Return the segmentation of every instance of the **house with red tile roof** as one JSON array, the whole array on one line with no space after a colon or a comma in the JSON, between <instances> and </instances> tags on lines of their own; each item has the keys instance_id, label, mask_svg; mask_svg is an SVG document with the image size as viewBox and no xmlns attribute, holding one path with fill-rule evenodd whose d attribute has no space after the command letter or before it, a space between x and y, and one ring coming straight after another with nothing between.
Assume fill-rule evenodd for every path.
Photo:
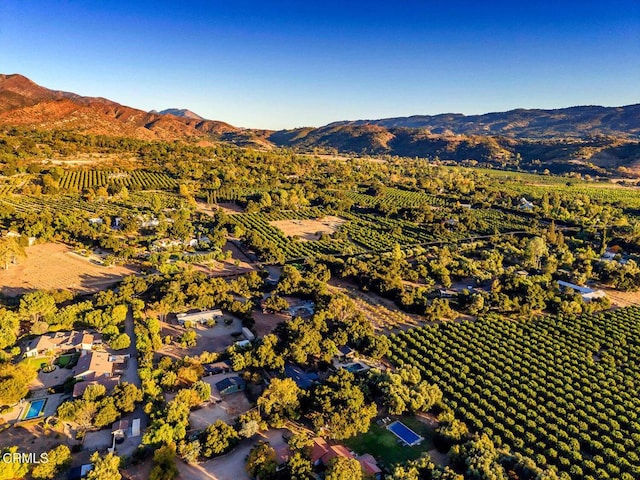
<instances>
[{"instance_id":1,"label":"house with red tile roof","mask_svg":"<svg viewBox=\"0 0 640 480\"><path fill-rule=\"evenodd\" d=\"M324 439L320 437L316 437L312 439L311 454L311 460L314 466L324 465L327 466L331 460L337 457L341 457L358 460L365 474L372 476L376 478L381 478L381 470L378 466L374 457L369 454L359 455L355 455L342 445L331 445Z\"/></svg>"}]
</instances>

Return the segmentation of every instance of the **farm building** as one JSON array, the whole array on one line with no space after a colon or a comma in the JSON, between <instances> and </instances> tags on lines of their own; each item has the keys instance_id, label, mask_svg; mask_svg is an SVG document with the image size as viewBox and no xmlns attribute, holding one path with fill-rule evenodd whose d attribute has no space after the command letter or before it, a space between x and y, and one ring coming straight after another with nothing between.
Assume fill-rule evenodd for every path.
<instances>
[{"instance_id":1,"label":"farm building","mask_svg":"<svg viewBox=\"0 0 640 480\"><path fill-rule=\"evenodd\" d=\"M187 322L205 324L210 321L221 317L224 315L220 309L213 309L215 310L210 310L192 313L180 313L176 315L179 324L183 325Z\"/></svg>"},{"instance_id":2,"label":"farm building","mask_svg":"<svg viewBox=\"0 0 640 480\"><path fill-rule=\"evenodd\" d=\"M606 293L601 290L594 290L587 287L584 287L560 280L556 282L562 287L568 288L576 291L581 294L582 299L587 303L595 299L600 298L606 297Z\"/></svg>"},{"instance_id":3,"label":"farm building","mask_svg":"<svg viewBox=\"0 0 640 480\"><path fill-rule=\"evenodd\" d=\"M226 395L242 391L244 390L246 386L244 381L238 376L228 377L216 383L215 386L217 388L221 395Z\"/></svg>"}]
</instances>

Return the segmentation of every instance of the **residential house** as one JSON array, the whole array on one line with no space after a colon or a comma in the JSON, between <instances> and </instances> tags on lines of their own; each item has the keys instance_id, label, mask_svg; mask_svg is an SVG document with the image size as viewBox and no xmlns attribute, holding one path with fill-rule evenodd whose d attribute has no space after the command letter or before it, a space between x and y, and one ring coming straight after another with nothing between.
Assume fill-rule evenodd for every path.
<instances>
[{"instance_id":1,"label":"residential house","mask_svg":"<svg viewBox=\"0 0 640 480\"><path fill-rule=\"evenodd\" d=\"M338 349L342 361L348 361L346 360L351 359L355 358L357 352L353 349L350 347L346 345L344 345Z\"/></svg>"},{"instance_id":2,"label":"residential house","mask_svg":"<svg viewBox=\"0 0 640 480\"><path fill-rule=\"evenodd\" d=\"M309 301L303 301L290 306L287 312L293 317L299 317L306 318L311 317L314 313L315 309L315 305L313 301L307 300Z\"/></svg>"},{"instance_id":3,"label":"residential house","mask_svg":"<svg viewBox=\"0 0 640 480\"><path fill-rule=\"evenodd\" d=\"M89 472L93 468L93 464L83 464L83 465L72 468L68 471L67 476L67 480L80 480L86 478Z\"/></svg>"},{"instance_id":4,"label":"residential house","mask_svg":"<svg viewBox=\"0 0 640 480\"><path fill-rule=\"evenodd\" d=\"M299 388L306 390L310 388L314 383L318 382L319 378L318 374L314 372L308 373L304 371L299 367L289 363L285 365L284 372L284 376L293 380Z\"/></svg>"},{"instance_id":5,"label":"residential house","mask_svg":"<svg viewBox=\"0 0 640 480\"><path fill-rule=\"evenodd\" d=\"M367 476L371 476L379 480L382 475L381 470L378 466L374 457L369 454L357 456L355 455L342 445L330 445L327 441L320 437L312 438L311 456L311 460L314 466L324 465L327 466L331 460L337 457L341 457L358 460L364 472Z\"/></svg>"},{"instance_id":6,"label":"residential house","mask_svg":"<svg viewBox=\"0 0 640 480\"><path fill-rule=\"evenodd\" d=\"M221 395L227 395L241 391L243 391L246 387L245 382L238 376L233 377L228 377L214 384Z\"/></svg>"},{"instance_id":7,"label":"residential house","mask_svg":"<svg viewBox=\"0 0 640 480\"><path fill-rule=\"evenodd\" d=\"M110 361L109 355L107 352L97 351L90 351L87 355L81 356L76 366L73 370L75 379L93 380L102 377L111 377L113 374L114 363Z\"/></svg>"},{"instance_id":8,"label":"residential house","mask_svg":"<svg viewBox=\"0 0 640 480\"><path fill-rule=\"evenodd\" d=\"M34 339L26 346L25 357L33 357L52 354L57 355L72 352L79 351L84 354L92 349L96 344L102 344L101 335L96 333L91 333L87 331L80 332L76 331L61 331L42 335Z\"/></svg>"},{"instance_id":9,"label":"residential house","mask_svg":"<svg viewBox=\"0 0 640 480\"><path fill-rule=\"evenodd\" d=\"M276 471L281 471L287 467L287 462L290 460L293 453L287 444L281 444L274 447L276 465L277 463Z\"/></svg>"}]
</instances>

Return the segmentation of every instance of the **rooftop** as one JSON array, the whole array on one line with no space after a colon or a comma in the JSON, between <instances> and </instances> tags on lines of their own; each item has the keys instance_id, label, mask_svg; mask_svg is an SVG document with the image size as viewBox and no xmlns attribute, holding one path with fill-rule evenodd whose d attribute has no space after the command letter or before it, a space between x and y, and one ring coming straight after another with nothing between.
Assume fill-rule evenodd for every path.
<instances>
[{"instance_id":1,"label":"rooftop","mask_svg":"<svg viewBox=\"0 0 640 480\"><path fill-rule=\"evenodd\" d=\"M319 380L318 374L314 372L308 373L304 371L299 367L292 364L286 364L285 366L284 373L285 377L290 378L302 389L309 389L315 382Z\"/></svg>"}]
</instances>

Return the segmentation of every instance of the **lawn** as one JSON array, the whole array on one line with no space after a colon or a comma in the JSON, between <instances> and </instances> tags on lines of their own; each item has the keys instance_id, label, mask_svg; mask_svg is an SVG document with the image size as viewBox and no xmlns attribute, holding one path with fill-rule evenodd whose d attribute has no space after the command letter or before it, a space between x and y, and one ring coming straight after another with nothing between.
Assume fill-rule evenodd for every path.
<instances>
[{"instance_id":1,"label":"lawn","mask_svg":"<svg viewBox=\"0 0 640 480\"><path fill-rule=\"evenodd\" d=\"M74 360L74 357L78 354L68 354L64 355L58 356L57 363L61 368L65 368L69 366Z\"/></svg>"},{"instance_id":2,"label":"lawn","mask_svg":"<svg viewBox=\"0 0 640 480\"><path fill-rule=\"evenodd\" d=\"M50 361L50 357L28 357L30 358L26 358L21 362L28 365L35 371L38 371L43 365L47 365Z\"/></svg>"},{"instance_id":3,"label":"lawn","mask_svg":"<svg viewBox=\"0 0 640 480\"><path fill-rule=\"evenodd\" d=\"M388 466L399 463L418 458L423 452L434 448L433 441L434 431L426 425L413 417L400 417L399 420L425 439L421 444L414 447L402 446L397 437L383 426L379 426L373 422L369 431L365 433L344 441L344 444L352 450L359 454L368 453L372 455L382 464Z\"/></svg>"}]
</instances>

